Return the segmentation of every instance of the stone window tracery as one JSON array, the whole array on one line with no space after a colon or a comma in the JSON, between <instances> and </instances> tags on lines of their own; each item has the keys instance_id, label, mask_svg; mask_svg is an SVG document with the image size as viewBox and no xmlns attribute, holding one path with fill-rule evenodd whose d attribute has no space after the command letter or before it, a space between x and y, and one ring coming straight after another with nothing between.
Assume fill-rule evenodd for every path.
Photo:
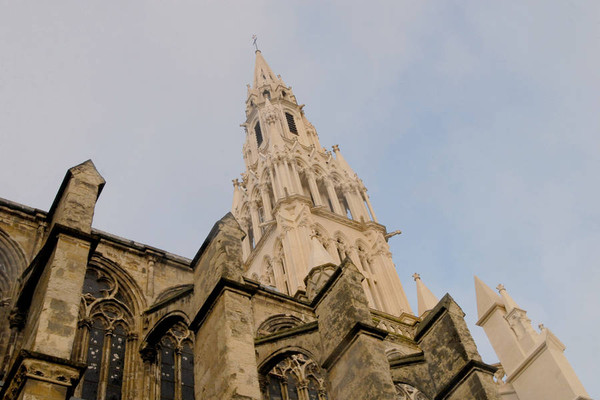
<instances>
[{"instance_id":1,"label":"stone window tracery","mask_svg":"<svg viewBox=\"0 0 600 400\"><path fill-rule=\"evenodd\" d=\"M151 371L149 375L154 377L149 385L155 388L155 392L157 393L160 400L194 400L194 380L193 367L194 363L193 350L193 341L192 334L183 322L177 322L163 334L157 343L146 348L144 352L147 356L145 360L148 364Z\"/></svg>"},{"instance_id":2,"label":"stone window tracery","mask_svg":"<svg viewBox=\"0 0 600 400\"><path fill-rule=\"evenodd\" d=\"M395 387L397 395L397 400L430 400L423 393L416 388L408 384L402 383L395 383Z\"/></svg>"},{"instance_id":3,"label":"stone window tracery","mask_svg":"<svg viewBox=\"0 0 600 400\"><path fill-rule=\"evenodd\" d=\"M261 388L263 399L268 400L327 400L328 398L324 379L320 369L314 361L300 353L295 353L286 357L276 365L266 374L261 377Z\"/></svg>"},{"instance_id":4,"label":"stone window tracery","mask_svg":"<svg viewBox=\"0 0 600 400\"><path fill-rule=\"evenodd\" d=\"M79 386L74 394L86 400L120 400L123 396L123 384L125 377L127 353L132 351L127 345L131 323L131 313L126 302L126 296L115 278L96 268L88 268L85 278L82 293L82 307L78 332L78 337L74 353L77 361L85 362L88 367Z\"/></svg>"}]
</instances>

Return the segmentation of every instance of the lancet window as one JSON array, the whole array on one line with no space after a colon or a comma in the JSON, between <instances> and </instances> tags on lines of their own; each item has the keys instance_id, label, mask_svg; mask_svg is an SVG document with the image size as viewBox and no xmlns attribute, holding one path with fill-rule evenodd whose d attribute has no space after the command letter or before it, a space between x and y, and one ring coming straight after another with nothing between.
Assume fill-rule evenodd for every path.
<instances>
[{"instance_id":1,"label":"lancet window","mask_svg":"<svg viewBox=\"0 0 600 400\"><path fill-rule=\"evenodd\" d=\"M158 346L156 365L159 371L159 380L155 383L159 386L160 400L194 400L193 351L192 337L191 333L184 324L180 322L171 327L161 339Z\"/></svg>"},{"instance_id":2,"label":"lancet window","mask_svg":"<svg viewBox=\"0 0 600 400\"><path fill-rule=\"evenodd\" d=\"M295 353L286 357L265 374L261 376L261 391L264 400L327 400L328 398L323 375L320 369L314 361L300 353Z\"/></svg>"},{"instance_id":3,"label":"lancet window","mask_svg":"<svg viewBox=\"0 0 600 400\"><path fill-rule=\"evenodd\" d=\"M96 268L88 268L83 286L81 315L75 352L78 361L85 362L88 367L79 386L76 390L76 396L86 400L119 400L124 397L125 390L123 383L127 373L131 366L126 364L133 349L128 348L129 329L132 323L132 314L124 293L116 279Z\"/></svg>"}]
</instances>

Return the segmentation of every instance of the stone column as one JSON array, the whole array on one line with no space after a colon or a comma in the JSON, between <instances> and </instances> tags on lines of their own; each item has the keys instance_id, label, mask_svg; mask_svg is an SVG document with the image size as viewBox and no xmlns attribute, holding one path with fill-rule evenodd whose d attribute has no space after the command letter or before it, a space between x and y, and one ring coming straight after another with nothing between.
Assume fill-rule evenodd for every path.
<instances>
[{"instance_id":1,"label":"stone column","mask_svg":"<svg viewBox=\"0 0 600 400\"><path fill-rule=\"evenodd\" d=\"M252 226L254 237L255 246L258 243L262 235L262 231L260 227L260 219L259 221L257 206L256 201L250 201L249 204L250 211L252 222Z\"/></svg>"},{"instance_id":2,"label":"stone column","mask_svg":"<svg viewBox=\"0 0 600 400\"><path fill-rule=\"evenodd\" d=\"M337 196L333 183L329 178L324 178L324 181L334 212L340 215L345 215L344 211L342 209Z\"/></svg>"},{"instance_id":3,"label":"stone column","mask_svg":"<svg viewBox=\"0 0 600 400\"><path fill-rule=\"evenodd\" d=\"M174 395L175 400L187 400L182 398L182 391L181 384L182 380L181 375L181 357L182 349L181 345L177 345L175 350L174 359L175 374L174 378L175 390L175 397Z\"/></svg>"},{"instance_id":4,"label":"stone column","mask_svg":"<svg viewBox=\"0 0 600 400\"><path fill-rule=\"evenodd\" d=\"M364 216L364 222L368 222L371 218L368 210L363 199L362 195L360 191L357 187L354 187L354 196L352 196L356 198L356 201L361 212L361 215Z\"/></svg>"},{"instance_id":5,"label":"stone column","mask_svg":"<svg viewBox=\"0 0 600 400\"><path fill-rule=\"evenodd\" d=\"M270 178L271 180L275 202L279 199L283 197L282 192L277 181L275 180L274 175L274 165L272 164L268 169ZM275 204L273 204L273 207L275 207Z\"/></svg>"},{"instance_id":6,"label":"stone column","mask_svg":"<svg viewBox=\"0 0 600 400\"><path fill-rule=\"evenodd\" d=\"M157 353L156 349L152 348L146 348L141 351L141 357L143 361L144 371L144 382L142 391L145 397L146 395L148 400L155 400L157 396L156 389L156 373L155 371L156 367Z\"/></svg>"},{"instance_id":7,"label":"stone column","mask_svg":"<svg viewBox=\"0 0 600 400\"><path fill-rule=\"evenodd\" d=\"M364 196L366 202L371 215L374 222L378 222L374 211L372 206L368 195L365 189L365 192L363 192Z\"/></svg>"},{"instance_id":8,"label":"stone column","mask_svg":"<svg viewBox=\"0 0 600 400\"><path fill-rule=\"evenodd\" d=\"M268 189L266 184L263 183L260 187L262 202L265 215L265 219L266 221L270 221L273 219L272 214L272 205L270 204L270 200L269 196L267 192Z\"/></svg>"},{"instance_id":9,"label":"stone column","mask_svg":"<svg viewBox=\"0 0 600 400\"><path fill-rule=\"evenodd\" d=\"M305 195L304 194L301 181L296 167L296 161L292 159L289 162L291 166L293 178L294 181L296 186L296 190L298 194L303 195Z\"/></svg>"},{"instance_id":10,"label":"stone column","mask_svg":"<svg viewBox=\"0 0 600 400\"><path fill-rule=\"evenodd\" d=\"M315 204L315 206L320 206L324 205L323 201L321 198L316 181L314 173L311 170L307 169L306 172L308 182L312 197L313 197Z\"/></svg>"}]
</instances>

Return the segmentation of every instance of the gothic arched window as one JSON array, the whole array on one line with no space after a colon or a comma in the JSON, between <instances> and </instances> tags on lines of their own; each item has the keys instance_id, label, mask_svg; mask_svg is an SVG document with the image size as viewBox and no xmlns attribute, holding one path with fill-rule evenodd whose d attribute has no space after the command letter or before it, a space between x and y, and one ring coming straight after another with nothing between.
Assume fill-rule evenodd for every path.
<instances>
[{"instance_id":1,"label":"gothic arched window","mask_svg":"<svg viewBox=\"0 0 600 400\"><path fill-rule=\"evenodd\" d=\"M194 364L192 334L183 322L177 322L167 330L158 341L158 343L149 343L145 350L152 350L145 352L152 355L149 359L145 359L151 372L152 380L151 386L156 388L156 391L159 395L160 400L194 400Z\"/></svg>"},{"instance_id":2,"label":"gothic arched window","mask_svg":"<svg viewBox=\"0 0 600 400\"><path fill-rule=\"evenodd\" d=\"M125 370L126 350L131 351L127 346L129 327L131 323L131 315L124 296L116 279L96 268L88 268L84 282L82 298L82 318L79 325L78 338L74 354L78 360L86 363L88 367L79 386L76 390L75 395L86 400L119 400L123 398L123 383L125 379Z\"/></svg>"},{"instance_id":3,"label":"gothic arched window","mask_svg":"<svg viewBox=\"0 0 600 400\"><path fill-rule=\"evenodd\" d=\"M285 358L264 375L261 376L261 388L263 399L268 400L279 400L283 399L292 400L327 400L328 398L325 386L325 382L320 369L314 361L300 353L294 353Z\"/></svg>"}]
</instances>

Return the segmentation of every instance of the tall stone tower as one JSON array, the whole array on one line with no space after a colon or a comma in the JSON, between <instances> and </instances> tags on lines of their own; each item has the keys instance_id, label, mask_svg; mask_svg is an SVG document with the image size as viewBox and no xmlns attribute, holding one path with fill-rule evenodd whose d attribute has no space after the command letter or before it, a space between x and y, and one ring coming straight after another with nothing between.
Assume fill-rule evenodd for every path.
<instances>
[{"instance_id":1,"label":"tall stone tower","mask_svg":"<svg viewBox=\"0 0 600 400\"><path fill-rule=\"evenodd\" d=\"M291 296L302 297L306 288L304 279L313 267L329 263L338 265L348 256L365 277L363 285L370 307L394 315L412 312L394 266L386 239L389 235L384 226L378 223L365 186L343 157L337 145L333 147L333 153L322 147L316 130L306 117L302 105L298 104L291 87L286 85L280 75L275 75L258 49L257 49L253 84L248 86L246 105L246 120L243 124L246 134L243 152L246 168L241 181L235 180L232 212L247 233L243 243L243 256L248 276Z\"/></svg>"}]
</instances>

